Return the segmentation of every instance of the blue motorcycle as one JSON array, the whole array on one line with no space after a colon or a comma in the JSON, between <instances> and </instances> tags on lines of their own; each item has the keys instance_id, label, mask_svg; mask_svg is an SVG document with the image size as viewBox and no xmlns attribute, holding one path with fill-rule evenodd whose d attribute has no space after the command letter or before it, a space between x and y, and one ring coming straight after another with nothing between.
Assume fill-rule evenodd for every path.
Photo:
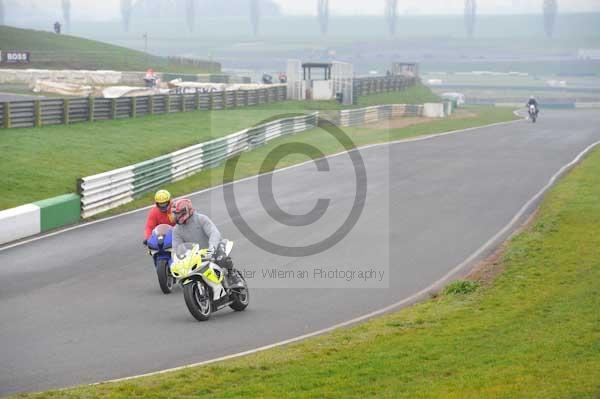
<instances>
[{"instance_id":1,"label":"blue motorcycle","mask_svg":"<svg viewBox=\"0 0 600 399\"><path fill-rule=\"evenodd\" d=\"M172 235L173 229L170 225L162 224L153 229L151 237L147 241L147 245L149 250L149 254L153 257L155 267L157 274L160 287L163 293L167 294L171 293L175 280L171 273L172 253Z\"/></svg>"}]
</instances>

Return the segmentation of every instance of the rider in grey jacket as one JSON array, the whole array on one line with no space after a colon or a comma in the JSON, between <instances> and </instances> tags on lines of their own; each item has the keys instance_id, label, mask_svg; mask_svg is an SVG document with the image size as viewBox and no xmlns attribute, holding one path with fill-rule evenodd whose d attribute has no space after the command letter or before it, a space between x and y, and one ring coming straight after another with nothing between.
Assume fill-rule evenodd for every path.
<instances>
[{"instance_id":1,"label":"rider in grey jacket","mask_svg":"<svg viewBox=\"0 0 600 399\"><path fill-rule=\"evenodd\" d=\"M200 248L208 248L208 255L210 258L222 239L221 234L216 226L208 216L196 212L192 205L192 202L188 199L181 199L176 201L172 209L173 214L176 222L177 223L173 231L172 247L176 250L182 243L195 243L200 245ZM230 286L239 282L236 273L228 273ZM230 261L222 265L230 271L233 266Z\"/></svg>"},{"instance_id":2,"label":"rider in grey jacket","mask_svg":"<svg viewBox=\"0 0 600 399\"><path fill-rule=\"evenodd\" d=\"M205 215L197 213L193 213L184 223L176 225L173 232L173 248L177 248L181 243L191 242L199 244L201 248L208 248L209 250L214 250L221 240L221 235L218 229L212 221Z\"/></svg>"}]
</instances>

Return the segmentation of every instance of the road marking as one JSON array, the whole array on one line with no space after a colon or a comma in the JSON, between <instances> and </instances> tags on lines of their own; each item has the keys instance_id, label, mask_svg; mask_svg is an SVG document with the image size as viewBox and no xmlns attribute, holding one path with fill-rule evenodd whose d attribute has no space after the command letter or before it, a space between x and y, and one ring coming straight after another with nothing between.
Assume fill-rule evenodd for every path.
<instances>
[{"instance_id":1,"label":"road marking","mask_svg":"<svg viewBox=\"0 0 600 399\"><path fill-rule=\"evenodd\" d=\"M381 143L370 144L356 148L350 151L344 151L320 158L321 159L328 158L332 158L355 151L361 151L382 146L399 144L432 139L449 135L467 132L472 132L479 129L522 122L524 120L515 120L495 123L463 129L440 133L437 133L421 136ZM144 207L112 216L89 222L82 223L52 232L2 246L0 246L0 252L16 247L77 229L91 226L100 223L107 222L114 219L150 209L153 205ZM187 194L179 197L187 197L194 196L231 185L258 178L259 174L238 180L232 182L211 187ZM275 170L269 173L278 173L303 166L309 163L313 163L319 159L315 159ZM515 115L522 117L515 111Z\"/></svg>"}]
</instances>

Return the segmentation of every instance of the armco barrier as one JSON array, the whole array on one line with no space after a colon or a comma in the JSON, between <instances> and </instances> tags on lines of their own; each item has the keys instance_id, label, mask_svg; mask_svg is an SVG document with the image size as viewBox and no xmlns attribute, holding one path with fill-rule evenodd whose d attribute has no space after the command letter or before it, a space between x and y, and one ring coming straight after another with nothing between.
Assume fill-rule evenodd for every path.
<instances>
[{"instance_id":1,"label":"armco barrier","mask_svg":"<svg viewBox=\"0 0 600 399\"><path fill-rule=\"evenodd\" d=\"M401 75L388 75L390 76L369 77L355 78L353 82L353 92L355 99L361 96L385 92L398 91L402 91L414 85L418 82L418 79L414 77L409 77Z\"/></svg>"},{"instance_id":2,"label":"armco barrier","mask_svg":"<svg viewBox=\"0 0 600 399\"><path fill-rule=\"evenodd\" d=\"M587 103L575 103L575 108L587 109L600 108L600 102L591 102Z\"/></svg>"},{"instance_id":3,"label":"armco barrier","mask_svg":"<svg viewBox=\"0 0 600 399\"><path fill-rule=\"evenodd\" d=\"M221 110L227 108L236 108L275 102L285 101L287 93L286 86L277 84L267 88L248 90L224 91L219 92L115 98L98 98L94 97L82 98L24 100L0 103L0 128L39 127L48 125L67 124L79 122L139 117L146 115L193 111L200 110Z\"/></svg>"},{"instance_id":4,"label":"armco barrier","mask_svg":"<svg viewBox=\"0 0 600 399\"><path fill-rule=\"evenodd\" d=\"M400 117L408 117L423 116L423 105L394 104L392 105L381 105L358 109L344 110L340 111L339 116L339 124L344 127L351 126L360 125L377 122L382 120Z\"/></svg>"},{"instance_id":5,"label":"armco barrier","mask_svg":"<svg viewBox=\"0 0 600 399\"><path fill-rule=\"evenodd\" d=\"M78 222L80 218L80 197L74 194L68 194L29 204L6 210L0 211L0 244L18 240L22 238L37 234L70 224Z\"/></svg>"},{"instance_id":6,"label":"armco barrier","mask_svg":"<svg viewBox=\"0 0 600 399\"><path fill-rule=\"evenodd\" d=\"M565 103L555 102L548 102L546 103L542 102L538 104L541 110L545 109L589 109L600 108L600 102L569 102ZM506 107L521 108L525 108L525 102L495 102L491 101L486 105L492 105L496 107ZM469 100L469 104L481 104L480 101L473 102Z\"/></svg>"},{"instance_id":7,"label":"armco barrier","mask_svg":"<svg viewBox=\"0 0 600 399\"><path fill-rule=\"evenodd\" d=\"M261 146L268 141L281 136L305 131L317 126L318 120L318 112L308 115L283 119L274 121L220 138L188 147L160 157L115 170L79 179L78 184L78 191L81 197L81 217L86 218L129 202L140 195L162 185L176 181L202 170L208 169L245 150Z\"/></svg>"}]
</instances>

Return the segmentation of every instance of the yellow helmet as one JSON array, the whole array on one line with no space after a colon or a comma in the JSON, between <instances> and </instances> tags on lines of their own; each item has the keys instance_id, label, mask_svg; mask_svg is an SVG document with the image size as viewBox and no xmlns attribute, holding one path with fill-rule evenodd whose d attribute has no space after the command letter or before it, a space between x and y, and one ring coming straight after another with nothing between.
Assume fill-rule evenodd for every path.
<instances>
[{"instance_id":1,"label":"yellow helmet","mask_svg":"<svg viewBox=\"0 0 600 399\"><path fill-rule=\"evenodd\" d=\"M169 203L171 199L171 194L166 190L160 190L158 191L157 191L154 198L156 203L159 204Z\"/></svg>"}]
</instances>

